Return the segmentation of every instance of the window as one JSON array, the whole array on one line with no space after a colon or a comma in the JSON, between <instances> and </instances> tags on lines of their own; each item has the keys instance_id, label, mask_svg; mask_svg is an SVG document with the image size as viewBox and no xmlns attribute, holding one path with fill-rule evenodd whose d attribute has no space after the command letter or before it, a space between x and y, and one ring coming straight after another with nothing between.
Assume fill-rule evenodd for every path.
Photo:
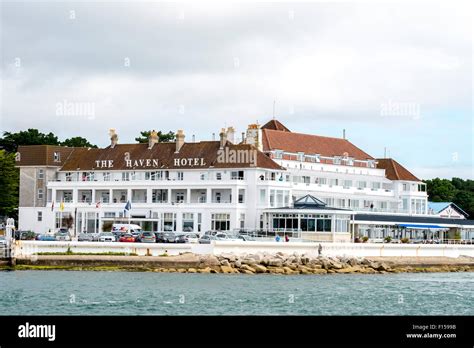
<instances>
[{"instance_id":1,"label":"window","mask_svg":"<svg viewBox=\"0 0 474 348\"><path fill-rule=\"evenodd\" d=\"M104 172L103 175L103 181L110 181L110 172Z\"/></svg>"},{"instance_id":2,"label":"window","mask_svg":"<svg viewBox=\"0 0 474 348\"><path fill-rule=\"evenodd\" d=\"M70 181L68 182L72 181L72 174L71 172L67 172L66 171L65 176L66 181Z\"/></svg>"},{"instance_id":3,"label":"window","mask_svg":"<svg viewBox=\"0 0 474 348\"><path fill-rule=\"evenodd\" d=\"M405 183L402 184L403 191L410 191L410 189L409 184Z\"/></svg>"},{"instance_id":4,"label":"window","mask_svg":"<svg viewBox=\"0 0 474 348\"><path fill-rule=\"evenodd\" d=\"M329 181L330 186L337 186L339 182L339 180L337 179L330 179L330 183Z\"/></svg>"},{"instance_id":5,"label":"window","mask_svg":"<svg viewBox=\"0 0 474 348\"><path fill-rule=\"evenodd\" d=\"M381 186L380 182L373 182L372 185L372 190L377 190L381 188Z\"/></svg>"},{"instance_id":6,"label":"window","mask_svg":"<svg viewBox=\"0 0 474 348\"><path fill-rule=\"evenodd\" d=\"M373 160L368 160L367 165L367 167L371 168L375 168L376 162Z\"/></svg>"},{"instance_id":7,"label":"window","mask_svg":"<svg viewBox=\"0 0 474 348\"><path fill-rule=\"evenodd\" d=\"M182 228L183 232L193 232L194 230L194 214L192 213L183 213L183 215Z\"/></svg>"},{"instance_id":8,"label":"window","mask_svg":"<svg viewBox=\"0 0 474 348\"><path fill-rule=\"evenodd\" d=\"M326 185L327 183L327 178L323 178L320 177L316 178L315 183L321 185Z\"/></svg>"},{"instance_id":9,"label":"window","mask_svg":"<svg viewBox=\"0 0 474 348\"><path fill-rule=\"evenodd\" d=\"M241 213L243 214L240 214L240 228L243 229L244 229L245 225L245 214Z\"/></svg>"},{"instance_id":10,"label":"window","mask_svg":"<svg viewBox=\"0 0 474 348\"><path fill-rule=\"evenodd\" d=\"M43 169L39 169L38 172L38 179L44 179L44 171Z\"/></svg>"},{"instance_id":11,"label":"window","mask_svg":"<svg viewBox=\"0 0 474 348\"><path fill-rule=\"evenodd\" d=\"M340 163L341 165L341 158L339 157L334 157L333 160L333 164L339 165Z\"/></svg>"},{"instance_id":12,"label":"window","mask_svg":"<svg viewBox=\"0 0 474 348\"><path fill-rule=\"evenodd\" d=\"M43 212L39 211L37 213L37 221L40 222L42 221L42 213Z\"/></svg>"},{"instance_id":13,"label":"window","mask_svg":"<svg viewBox=\"0 0 474 348\"><path fill-rule=\"evenodd\" d=\"M184 192L177 192L176 195L176 203L183 203L184 201Z\"/></svg>"},{"instance_id":14,"label":"window","mask_svg":"<svg viewBox=\"0 0 474 348\"><path fill-rule=\"evenodd\" d=\"M426 184L418 184L418 192L426 192Z\"/></svg>"},{"instance_id":15,"label":"window","mask_svg":"<svg viewBox=\"0 0 474 348\"><path fill-rule=\"evenodd\" d=\"M234 180L243 180L244 178L244 171L232 171L231 174L231 179Z\"/></svg>"},{"instance_id":16,"label":"window","mask_svg":"<svg viewBox=\"0 0 474 348\"><path fill-rule=\"evenodd\" d=\"M200 180L207 180L207 173L201 173L200 176Z\"/></svg>"},{"instance_id":17,"label":"window","mask_svg":"<svg viewBox=\"0 0 474 348\"><path fill-rule=\"evenodd\" d=\"M162 218L162 230L166 232L172 231L176 231L176 213L163 213Z\"/></svg>"},{"instance_id":18,"label":"window","mask_svg":"<svg viewBox=\"0 0 474 348\"><path fill-rule=\"evenodd\" d=\"M367 187L367 182L363 181L359 181L358 184L358 189L363 189Z\"/></svg>"},{"instance_id":19,"label":"window","mask_svg":"<svg viewBox=\"0 0 474 348\"><path fill-rule=\"evenodd\" d=\"M266 204L266 190L264 189L260 189L260 204Z\"/></svg>"},{"instance_id":20,"label":"window","mask_svg":"<svg viewBox=\"0 0 474 348\"><path fill-rule=\"evenodd\" d=\"M60 153L58 152L54 152L54 162L59 162L61 161L60 157Z\"/></svg>"},{"instance_id":21,"label":"window","mask_svg":"<svg viewBox=\"0 0 474 348\"><path fill-rule=\"evenodd\" d=\"M115 218L116 215L115 212L104 212L104 218Z\"/></svg>"},{"instance_id":22,"label":"window","mask_svg":"<svg viewBox=\"0 0 474 348\"><path fill-rule=\"evenodd\" d=\"M352 185L352 180L344 180L344 188L350 188Z\"/></svg>"},{"instance_id":23,"label":"window","mask_svg":"<svg viewBox=\"0 0 474 348\"><path fill-rule=\"evenodd\" d=\"M182 172L177 172L177 180L182 181L184 177L184 173Z\"/></svg>"},{"instance_id":24,"label":"window","mask_svg":"<svg viewBox=\"0 0 474 348\"><path fill-rule=\"evenodd\" d=\"M218 172L216 174L216 180L222 180L222 173Z\"/></svg>"},{"instance_id":25,"label":"window","mask_svg":"<svg viewBox=\"0 0 474 348\"><path fill-rule=\"evenodd\" d=\"M305 153L303 152L298 152L298 160L300 161L304 161L304 159Z\"/></svg>"},{"instance_id":26,"label":"window","mask_svg":"<svg viewBox=\"0 0 474 348\"><path fill-rule=\"evenodd\" d=\"M221 213L219 214L211 214L211 226L212 230L222 231L226 231L230 230L230 214Z\"/></svg>"},{"instance_id":27,"label":"window","mask_svg":"<svg viewBox=\"0 0 474 348\"><path fill-rule=\"evenodd\" d=\"M243 189L239 189L238 196L238 203L244 203L245 195L245 190Z\"/></svg>"},{"instance_id":28,"label":"window","mask_svg":"<svg viewBox=\"0 0 474 348\"><path fill-rule=\"evenodd\" d=\"M283 157L283 151L281 150L275 150L275 158L278 159L282 159Z\"/></svg>"},{"instance_id":29,"label":"window","mask_svg":"<svg viewBox=\"0 0 474 348\"><path fill-rule=\"evenodd\" d=\"M128 172L122 172L122 181L130 181L130 173Z\"/></svg>"},{"instance_id":30,"label":"window","mask_svg":"<svg viewBox=\"0 0 474 348\"><path fill-rule=\"evenodd\" d=\"M145 172L145 180L147 180L156 181L161 179L161 172L159 171L154 171L150 172Z\"/></svg>"},{"instance_id":31,"label":"window","mask_svg":"<svg viewBox=\"0 0 474 348\"><path fill-rule=\"evenodd\" d=\"M39 200L43 200L43 196L44 194L43 189L38 189L37 194L38 201Z\"/></svg>"}]
</instances>

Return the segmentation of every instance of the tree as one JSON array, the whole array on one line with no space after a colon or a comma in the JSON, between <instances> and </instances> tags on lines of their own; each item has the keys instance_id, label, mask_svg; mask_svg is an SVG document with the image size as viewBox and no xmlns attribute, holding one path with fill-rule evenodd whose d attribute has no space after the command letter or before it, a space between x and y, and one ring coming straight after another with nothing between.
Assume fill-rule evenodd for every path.
<instances>
[{"instance_id":1,"label":"tree","mask_svg":"<svg viewBox=\"0 0 474 348\"><path fill-rule=\"evenodd\" d=\"M437 178L430 180L426 180L428 196L430 201L437 202L452 202L454 197L457 192L456 187L452 184L450 180L444 179Z\"/></svg>"},{"instance_id":2,"label":"tree","mask_svg":"<svg viewBox=\"0 0 474 348\"><path fill-rule=\"evenodd\" d=\"M157 133L160 142L171 142L175 140L175 133L171 131L167 133L163 133L159 130ZM151 133L151 131L142 131L140 132L141 136L134 139L139 143L147 143L149 137Z\"/></svg>"},{"instance_id":3,"label":"tree","mask_svg":"<svg viewBox=\"0 0 474 348\"><path fill-rule=\"evenodd\" d=\"M60 143L57 136L52 133L45 134L40 132L36 129L31 129L31 128L26 131L22 131L14 133L4 132L3 136L0 140L0 148L2 148L8 152L16 152L19 145L59 145Z\"/></svg>"},{"instance_id":4,"label":"tree","mask_svg":"<svg viewBox=\"0 0 474 348\"><path fill-rule=\"evenodd\" d=\"M19 170L15 166L15 157L14 153L9 153L4 150L0 150L0 186L1 190L0 197L0 215L11 217L17 219L17 213L19 189Z\"/></svg>"},{"instance_id":5,"label":"tree","mask_svg":"<svg viewBox=\"0 0 474 348\"><path fill-rule=\"evenodd\" d=\"M455 196L453 200L453 204L454 203L460 207L468 214L469 214L470 219L474 217L474 193L467 191L459 191Z\"/></svg>"},{"instance_id":6,"label":"tree","mask_svg":"<svg viewBox=\"0 0 474 348\"><path fill-rule=\"evenodd\" d=\"M78 136L79 137L75 137L69 138L67 139L62 142L61 143L62 146L75 147L84 147L97 148L97 146L92 144L88 142L88 140L82 137Z\"/></svg>"}]
</instances>

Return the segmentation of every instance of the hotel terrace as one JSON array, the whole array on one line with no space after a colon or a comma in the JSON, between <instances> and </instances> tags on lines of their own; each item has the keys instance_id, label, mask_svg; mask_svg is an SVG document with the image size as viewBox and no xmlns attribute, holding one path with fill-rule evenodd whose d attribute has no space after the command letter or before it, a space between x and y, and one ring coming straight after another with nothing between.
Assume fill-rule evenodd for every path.
<instances>
[{"instance_id":1,"label":"hotel terrace","mask_svg":"<svg viewBox=\"0 0 474 348\"><path fill-rule=\"evenodd\" d=\"M237 142L233 128L221 129L219 141L186 142L183 130L177 132L175 142L160 143L155 132L151 133L148 143L136 144L120 144L116 132L111 130L110 145L105 148L74 148L44 145L19 147L16 159L20 172L19 228L40 233L53 232L64 226L70 229L71 234L101 232L105 222L132 221L151 231L202 232L213 230L253 233L269 236L288 234L293 238L311 241L349 241L366 236L372 239L382 239L386 237L430 240L434 238L450 239L460 235L465 241L474 238L474 222L461 213L446 217L434 214L428 207L426 184L392 158L374 158L344 138L335 138L292 132L277 120L272 120L262 126L252 124ZM131 210L124 209L129 201Z\"/></svg>"}]
</instances>

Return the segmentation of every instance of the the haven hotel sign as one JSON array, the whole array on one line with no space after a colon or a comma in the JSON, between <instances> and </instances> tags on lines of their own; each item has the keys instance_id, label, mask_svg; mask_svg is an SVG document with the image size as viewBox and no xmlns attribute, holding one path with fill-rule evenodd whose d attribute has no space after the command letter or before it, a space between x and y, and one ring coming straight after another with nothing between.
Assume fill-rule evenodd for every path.
<instances>
[{"instance_id":1,"label":"the haven hotel sign","mask_svg":"<svg viewBox=\"0 0 474 348\"><path fill-rule=\"evenodd\" d=\"M161 162L157 159L124 159L124 168L158 168L162 166ZM173 162L174 167L201 167L206 165L204 158L200 157L192 158L175 158ZM95 162L96 168L114 168L114 160L96 160Z\"/></svg>"}]
</instances>

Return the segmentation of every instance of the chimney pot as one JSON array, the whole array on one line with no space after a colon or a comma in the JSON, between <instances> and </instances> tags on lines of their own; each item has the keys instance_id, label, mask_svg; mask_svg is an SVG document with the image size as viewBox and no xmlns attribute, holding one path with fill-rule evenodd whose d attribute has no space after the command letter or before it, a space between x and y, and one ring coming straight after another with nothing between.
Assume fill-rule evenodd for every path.
<instances>
[{"instance_id":1,"label":"chimney pot","mask_svg":"<svg viewBox=\"0 0 474 348\"><path fill-rule=\"evenodd\" d=\"M184 145L184 141L185 135L183 130L178 130L176 134L176 151L174 152L178 153L183 145Z\"/></svg>"},{"instance_id":2,"label":"chimney pot","mask_svg":"<svg viewBox=\"0 0 474 348\"><path fill-rule=\"evenodd\" d=\"M118 142L118 136L115 130L116 129L109 129L109 134L111 142L110 147L112 148L116 147L115 146Z\"/></svg>"}]
</instances>

